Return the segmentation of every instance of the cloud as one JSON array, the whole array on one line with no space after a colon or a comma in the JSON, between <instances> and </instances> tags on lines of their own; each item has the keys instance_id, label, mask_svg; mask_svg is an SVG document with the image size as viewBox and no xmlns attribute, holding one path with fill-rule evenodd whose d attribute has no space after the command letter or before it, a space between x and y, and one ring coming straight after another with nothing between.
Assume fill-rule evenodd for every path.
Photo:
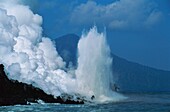
<instances>
[{"instance_id":1,"label":"cloud","mask_svg":"<svg viewBox=\"0 0 170 112\"><path fill-rule=\"evenodd\" d=\"M70 19L70 23L80 25L88 25L96 23L97 24L103 24L112 29L121 29L132 28L134 29L144 27L147 25L151 26L158 23L161 19L162 15L158 8L157 4L155 2L146 0L134 0L136 1L128 0L121 0L119 1L113 2L110 4L104 5L98 4L94 1L88 1L87 3L81 4L74 9L71 15Z\"/></svg>"},{"instance_id":2,"label":"cloud","mask_svg":"<svg viewBox=\"0 0 170 112\"><path fill-rule=\"evenodd\" d=\"M156 23L160 23L159 22L163 15L162 14L162 13L158 11L159 12L152 12L148 17L145 22L145 25L148 26L152 26Z\"/></svg>"},{"instance_id":3,"label":"cloud","mask_svg":"<svg viewBox=\"0 0 170 112\"><path fill-rule=\"evenodd\" d=\"M5 67L8 72L8 78L16 80L26 83L31 84L42 89L47 93L56 96L60 95L64 91L66 92L67 87L66 82L70 83L67 85L72 85L71 82L73 80L65 75L70 75L65 71L65 63L61 57L59 56L53 43L50 39L42 36L42 29L41 25L42 21L42 17L38 15L33 13L28 6L21 5L17 2L11 3L13 2L8 2L0 2L0 63L4 64Z\"/></svg>"},{"instance_id":4,"label":"cloud","mask_svg":"<svg viewBox=\"0 0 170 112\"><path fill-rule=\"evenodd\" d=\"M3 3L10 4L14 4L21 3L23 1L21 0L0 0L1 4L3 1Z\"/></svg>"},{"instance_id":5,"label":"cloud","mask_svg":"<svg viewBox=\"0 0 170 112\"><path fill-rule=\"evenodd\" d=\"M112 28L120 29L127 26L127 22L125 21L114 20L110 22L109 27Z\"/></svg>"}]
</instances>

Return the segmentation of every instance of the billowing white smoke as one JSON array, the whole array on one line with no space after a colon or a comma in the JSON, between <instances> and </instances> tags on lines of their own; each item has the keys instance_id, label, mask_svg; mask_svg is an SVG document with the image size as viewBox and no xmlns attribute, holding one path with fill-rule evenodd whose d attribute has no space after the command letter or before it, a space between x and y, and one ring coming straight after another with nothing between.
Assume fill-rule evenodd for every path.
<instances>
[{"instance_id":1,"label":"billowing white smoke","mask_svg":"<svg viewBox=\"0 0 170 112\"><path fill-rule=\"evenodd\" d=\"M18 4L13 2L13 3L2 2L0 5L0 63L4 64L8 72L9 72L8 77L12 79L15 79L19 81L28 83L33 85L42 89L47 93L57 96L64 92L70 92L68 87L72 85L72 81L73 79L69 77L70 75L64 71L65 69L65 63L56 51L55 47L52 42L49 38L42 37L42 30L41 26L42 22L42 17L38 15L33 13L29 8L29 7Z\"/></svg>"},{"instance_id":2,"label":"billowing white smoke","mask_svg":"<svg viewBox=\"0 0 170 112\"><path fill-rule=\"evenodd\" d=\"M114 82L113 76L111 71L112 59L110 56L110 49L107 44L106 41L106 35L102 33L98 33L97 29L98 28L94 27L86 34L82 35L82 36L78 44L78 51L79 55L78 60L78 67L76 71L76 77L78 81L79 94L80 93L85 95L89 95L89 97L93 96L94 95L96 100L101 101L106 101L110 100L115 101L120 100L120 98L124 98L120 95L119 95L111 90L111 86L113 86Z\"/></svg>"},{"instance_id":3,"label":"billowing white smoke","mask_svg":"<svg viewBox=\"0 0 170 112\"><path fill-rule=\"evenodd\" d=\"M113 82L109 82L113 79L110 71L112 60L110 57L110 52L109 48L106 43L105 36L102 34L97 33L96 28L91 29L87 35L83 35L79 42L78 49L79 51L78 66L77 70L73 70L65 67L65 63L61 57L58 54L52 41L48 38L42 36L42 26L41 28L42 21L42 17L34 13L30 10L28 6L24 6L17 3L11 2L1 2L0 5L0 63L4 64L8 72L9 72L8 77L13 79L33 85L42 89L47 93L58 97L62 93L79 93L83 95L91 97L92 95L96 95L96 99L101 99L102 96L109 97L113 97L117 99L118 95L110 90L110 84ZM77 78L72 78L73 75ZM76 74L71 74L76 72Z\"/></svg>"}]
</instances>

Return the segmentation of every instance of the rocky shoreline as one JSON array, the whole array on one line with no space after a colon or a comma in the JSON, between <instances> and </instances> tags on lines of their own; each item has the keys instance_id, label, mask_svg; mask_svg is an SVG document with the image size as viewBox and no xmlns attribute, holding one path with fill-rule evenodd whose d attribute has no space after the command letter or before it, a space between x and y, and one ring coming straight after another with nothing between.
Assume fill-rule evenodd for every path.
<instances>
[{"instance_id":1,"label":"rocky shoreline","mask_svg":"<svg viewBox=\"0 0 170 112\"><path fill-rule=\"evenodd\" d=\"M9 80L7 76L4 71L4 67L1 63L0 66L0 106L17 105L17 104L24 105L30 104L28 102L38 103L39 100L41 100L46 103L52 103L69 104L84 104L84 100L79 97L77 99L79 100L75 101L74 100L67 98L69 99L62 99L64 98L59 96L55 98L54 97L54 96L46 94L43 90L40 89L24 83L19 82L15 80ZM66 93L64 97L68 97Z\"/></svg>"}]
</instances>

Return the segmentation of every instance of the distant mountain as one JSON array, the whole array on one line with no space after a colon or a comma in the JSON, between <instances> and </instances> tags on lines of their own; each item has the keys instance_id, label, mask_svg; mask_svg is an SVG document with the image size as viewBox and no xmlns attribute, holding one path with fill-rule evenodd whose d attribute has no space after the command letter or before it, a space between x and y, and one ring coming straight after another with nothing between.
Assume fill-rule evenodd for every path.
<instances>
[{"instance_id":1,"label":"distant mountain","mask_svg":"<svg viewBox=\"0 0 170 112\"><path fill-rule=\"evenodd\" d=\"M116 84L121 88L119 89L123 92L170 92L170 71L166 71L160 70L145 66L132 62L128 61L113 54L111 54L111 55L113 59L112 68L114 77L116 81ZM56 48L58 52L66 62L68 67L69 62L72 62L74 66L76 66L77 52L77 48L78 42L80 37L74 34L69 34L61 37L59 37L54 40L55 42Z\"/></svg>"},{"instance_id":2,"label":"distant mountain","mask_svg":"<svg viewBox=\"0 0 170 112\"><path fill-rule=\"evenodd\" d=\"M70 61L73 65L76 65L77 53L77 45L80 37L74 34L67 34L69 35L65 35L61 37L57 38L53 41L55 41L56 48L61 57L65 60L64 61L68 62L67 63L67 67Z\"/></svg>"}]
</instances>

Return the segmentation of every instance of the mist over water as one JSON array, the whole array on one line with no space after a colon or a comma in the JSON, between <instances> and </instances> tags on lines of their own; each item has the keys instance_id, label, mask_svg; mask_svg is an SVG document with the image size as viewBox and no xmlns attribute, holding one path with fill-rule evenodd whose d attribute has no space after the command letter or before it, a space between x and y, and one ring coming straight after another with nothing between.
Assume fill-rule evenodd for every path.
<instances>
[{"instance_id":1,"label":"mist over water","mask_svg":"<svg viewBox=\"0 0 170 112\"><path fill-rule=\"evenodd\" d=\"M118 101L124 97L112 91L110 87L114 82L114 78L112 77L111 68L112 59L110 57L110 50L106 42L105 34L101 33L98 33L96 27L92 28L87 34L83 34L79 42L78 47L78 66L76 70L74 70L71 68L66 68L65 63L62 58L58 54L52 41L48 38L42 36L42 26L41 28L42 21L42 17L34 13L30 10L28 6L21 5L16 2L9 3L5 2L0 2L0 63L4 64L9 78L33 85L33 86L38 87L45 91L46 93L51 94L55 96L59 96L63 93L73 94L74 93L78 93L85 96L89 98L93 95L95 96L95 101Z\"/></svg>"}]
</instances>

